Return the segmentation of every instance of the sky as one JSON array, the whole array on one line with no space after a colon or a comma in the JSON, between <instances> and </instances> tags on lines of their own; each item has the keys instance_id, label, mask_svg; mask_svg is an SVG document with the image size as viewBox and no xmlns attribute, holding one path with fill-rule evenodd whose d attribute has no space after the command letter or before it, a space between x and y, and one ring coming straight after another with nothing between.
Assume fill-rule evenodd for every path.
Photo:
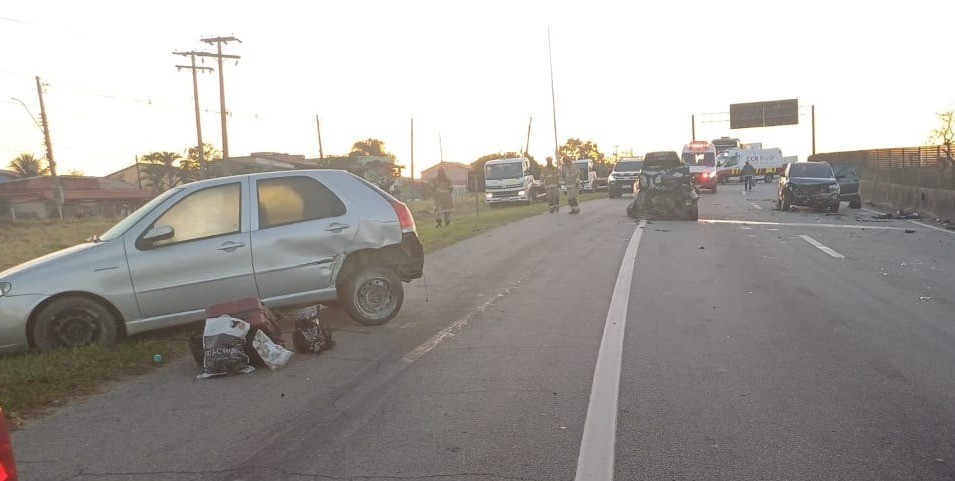
<instances>
[{"instance_id":1,"label":"sky","mask_svg":"<svg viewBox=\"0 0 955 481\"><path fill-rule=\"evenodd\" d=\"M242 56L224 65L230 155L264 151L319 156L315 116L319 115L325 155L346 154L355 140L376 137L407 167L411 158L410 122L413 117L415 173L443 160L468 163L485 154L523 149L531 121L530 154L541 160L555 151L547 36L550 30L558 141L573 137L596 142L603 153L678 150L691 139L691 116L695 116L698 140L732 136L805 159L812 152L811 105L816 107L816 152L923 145L939 122L935 114L955 107L954 1L911 0L906 2L724 1L577 2L511 1L269 1L168 0L163 2L7 0L0 9L0 169L21 152L44 153L42 134L31 118L40 116L35 77L41 76L55 157L61 174L75 169L89 175L105 175L133 164L136 156L155 151L183 151L196 143L191 75L174 67L187 61L172 51L211 50L200 38L233 35L242 41L226 45L223 52ZM800 100L800 125L755 129L729 129L729 104L793 98ZM199 76L203 139L221 149L218 73Z\"/></svg>"}]
</instances>

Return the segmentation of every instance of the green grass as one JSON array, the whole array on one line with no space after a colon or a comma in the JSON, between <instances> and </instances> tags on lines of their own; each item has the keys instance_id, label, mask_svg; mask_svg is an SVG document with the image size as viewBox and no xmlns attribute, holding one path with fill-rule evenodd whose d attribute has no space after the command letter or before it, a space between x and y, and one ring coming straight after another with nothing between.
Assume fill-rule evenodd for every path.
<instances>
[{"instance_id":1,"label":"green grass","mask_svg":"<svg viewBox=\"0 0 955 481\"><path fill-rule=\"evenodd\" d=\"M99 345L44 353L28 353L0 357L0 403L15 428L27 420L83 396L99 392L107 382L148 372L158 366L152 361L153 354L161 354L165 362L180 359L188 354L187 328L160 331L124 340L112 346ZM426 252L431 252L502 225L547 211L546 203L490 209L481 198L475 207L474 197L455 198L455 212L450 226L435 228L433 201L414 201L408 202L418 226L418 234ZM20 223L0 223L0 270L48 253L80 243L93 234L103 233L113 222L97 219L62 222ZM605 192L581 195L581 201L607 197ZM562 200L566 212L566 199Z\"/></svg>"}]
</instances>

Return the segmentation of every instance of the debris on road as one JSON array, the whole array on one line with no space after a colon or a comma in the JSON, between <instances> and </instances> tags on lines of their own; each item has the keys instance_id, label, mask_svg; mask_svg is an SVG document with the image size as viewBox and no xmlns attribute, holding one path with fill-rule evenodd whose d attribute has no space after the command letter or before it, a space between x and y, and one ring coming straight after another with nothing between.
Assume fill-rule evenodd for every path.
<instances>
[{"instance_id":1,"label":"debris on road","mask_svg":"<svg viewBox=\"0 0 955 481\"><path fill-rule=\"evenodd\" d=\"M920 296L919 299L922 302L929 302L933 300L933 298L928 296Z\"/></svg>"},{"instance_id":2,"label":"debris on road","mask_svg":"<svg viewBox=\"0 0 955 481\"><path fill-rule=\"evenodd\" d=\"M877 219L904 219L902 220L920 219L921 217L919 213L914 211L897 210L890 213L877 214L872 216L872 218Z\"/></svg>"},{"instance_id":3,"label":"debris on road","mask_svg":"<svg viewBox=\"0 0 955 481\"><path fill-rule=\"evenodd\" d=\"M701 246L697 249L704 250L705 250L705 246Z\"/></svg>"},{"instance_id":4,"label":"debris on road","mask_svg":"<svg viewBox=\"0 0 955 481\"><path fill-rule=\"evenodd\" d=\"M907 234L916 233L916 230L912 229L907 229L903 232Z\"/></svg>"},{"instance_id":5,"label":"debris on road","mask_svg":"<svg viewBox=\"0 0 955 481\"><path fill-rule=\"evenodd\" d=\"M662 229L656 228L658 229L654 229L654 231L659 232L670 232L673 230L671 229Z\"/></svg>"},{"instance_id":6,"label":"debris on road","mask_svg":"<svg viewBox=\"0 0 955 481\"><path fill-rule=\"evenodd\" d=\"M320 321L320 317L321 307L317 305L302 309L296 312L291 316L295 330L293 334L293 346L296 352L303 353L311 353L318 354L335 346L331 331L327 326L323 326Z\"/></svg>"},{"instance_id":7,"label":"debris on road","mask_svg":"<svg viewBox=\"0 0 955 481\"><path fill-rule=\"evenodd\" d=\"M256 369L249 364L249 356L245 353L246 337L251 328L250 324L242 320L226 315L206 320L202 341L203 349L203 370L196 379L204 379L217 376L230 376L235 374L252 372Z\"/></svg>"},{"instance_id":8,"label":"debris on road","mask_svg":"<svg viewBox=\"0 0 955 481\"><path fill-rule=\"evenodd\" d=\"M261 330L257 330L254 335L252 342L255 352L262 361L265 366L272 370L282 367L291 359L293 352L273 342L265 332Z\"/></svg>"}]
</instances>

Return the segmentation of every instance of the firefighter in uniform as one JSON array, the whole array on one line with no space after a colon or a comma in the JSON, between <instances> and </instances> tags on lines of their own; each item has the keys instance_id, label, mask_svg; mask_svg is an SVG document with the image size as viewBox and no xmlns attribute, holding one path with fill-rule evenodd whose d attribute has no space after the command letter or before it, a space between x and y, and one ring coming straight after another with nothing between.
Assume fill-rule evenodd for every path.
<instances>
[{"instance_id":1,"label":"firefighter in uniform","mask_svg":"<svg viewBox=\"0 0 955 481\"><path fill-rule=\"evenodd\" d=\"M578 168L574 165L569 157L564 157L563 162L563 178L566 188L568 203L571 209L570 214L578 214L580 210L578 197L579 193L580 173Z\"/></svg>"},{"instance_id":2,"label":"firefighter in uniform","mask_svg":"<svg viewBox=\"0 0 955 481\"><path fill-rule=\"evenodd\" d=\"M553 157L547 157L547 163L541 170L549 206L549 213L555 213L559 210L560 178L559 169L553 163Z\"/></svg>"},{"instance_id":3,"label":"firefighter in uniform","mask_svg":"<svg viewBox=\"0 0 955 481\"><path fill-rule=\"evenodd\" d=\"M435 202L436 227L442 227L442 222L446 225L450 225L451 221L451 214L453 211L453 202L452 195L453 185L451 181L447 176L444 167L439 167L437 171L436 176L431 182L433 189L433 195Z\"/></svg>"}]
</instances>

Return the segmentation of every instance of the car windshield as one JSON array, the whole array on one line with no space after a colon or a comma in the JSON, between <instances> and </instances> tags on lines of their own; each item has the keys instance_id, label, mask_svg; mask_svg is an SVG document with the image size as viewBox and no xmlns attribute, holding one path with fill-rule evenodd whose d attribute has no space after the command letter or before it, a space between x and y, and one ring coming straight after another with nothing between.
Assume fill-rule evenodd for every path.
<instances>
[{"instance_id":1,"label":"car windshield","mask_svg":"<svg viewBox=\"0 0 955 481\"><path fill-rule=\"evenodd\" d=\"M523 177L523 169L521 163L502 163L498 164L489 164L485 165L485 178L488 180L496 180L511 179Z\"/></svg>"},{"instance_id":2,"label":"car windshield","mask_svg":"<svg viewBox=\"0 0 955 481\"><path fill-rule=\"evenodd\" d=\"M790 177L817 178L832 178L833 176L832 170L828 164L808 162L792 163L789 172Z\"/></svg>"},{"instance_id":3,"label":"car windshield","mask_svg":"<svg viewBox=\"0 0 955 481\"><path fill-rule=\"evenodd\" d=\"M614 172L634 172L638 171L642 168L643 162L641 161L622 161L617 163L614 169Z\"/></svg>"},{"instance_id":4,"label":"car windshield","mask_svg":"<svg viewBox=\"0 0 955 481\"><path fill-rule=\"evenodd\" d=\"M104 233L95 238L102 241L109 241L121 236L140 220L168 198L172 196L181 189L170 189L157 196L141 207L121 220Z\"/></svg>"},{"instance_id":5,"label":"car windshield","mask_svg":"<svg viewBox=\"0 0 955 481\"><path fill-rule=\"evenodd\" d=\"M846 166L833 166L833 172L835 176L840 177L855 177L856 175L855 171L852 167Z\"/></svg>"}]
</instances>

